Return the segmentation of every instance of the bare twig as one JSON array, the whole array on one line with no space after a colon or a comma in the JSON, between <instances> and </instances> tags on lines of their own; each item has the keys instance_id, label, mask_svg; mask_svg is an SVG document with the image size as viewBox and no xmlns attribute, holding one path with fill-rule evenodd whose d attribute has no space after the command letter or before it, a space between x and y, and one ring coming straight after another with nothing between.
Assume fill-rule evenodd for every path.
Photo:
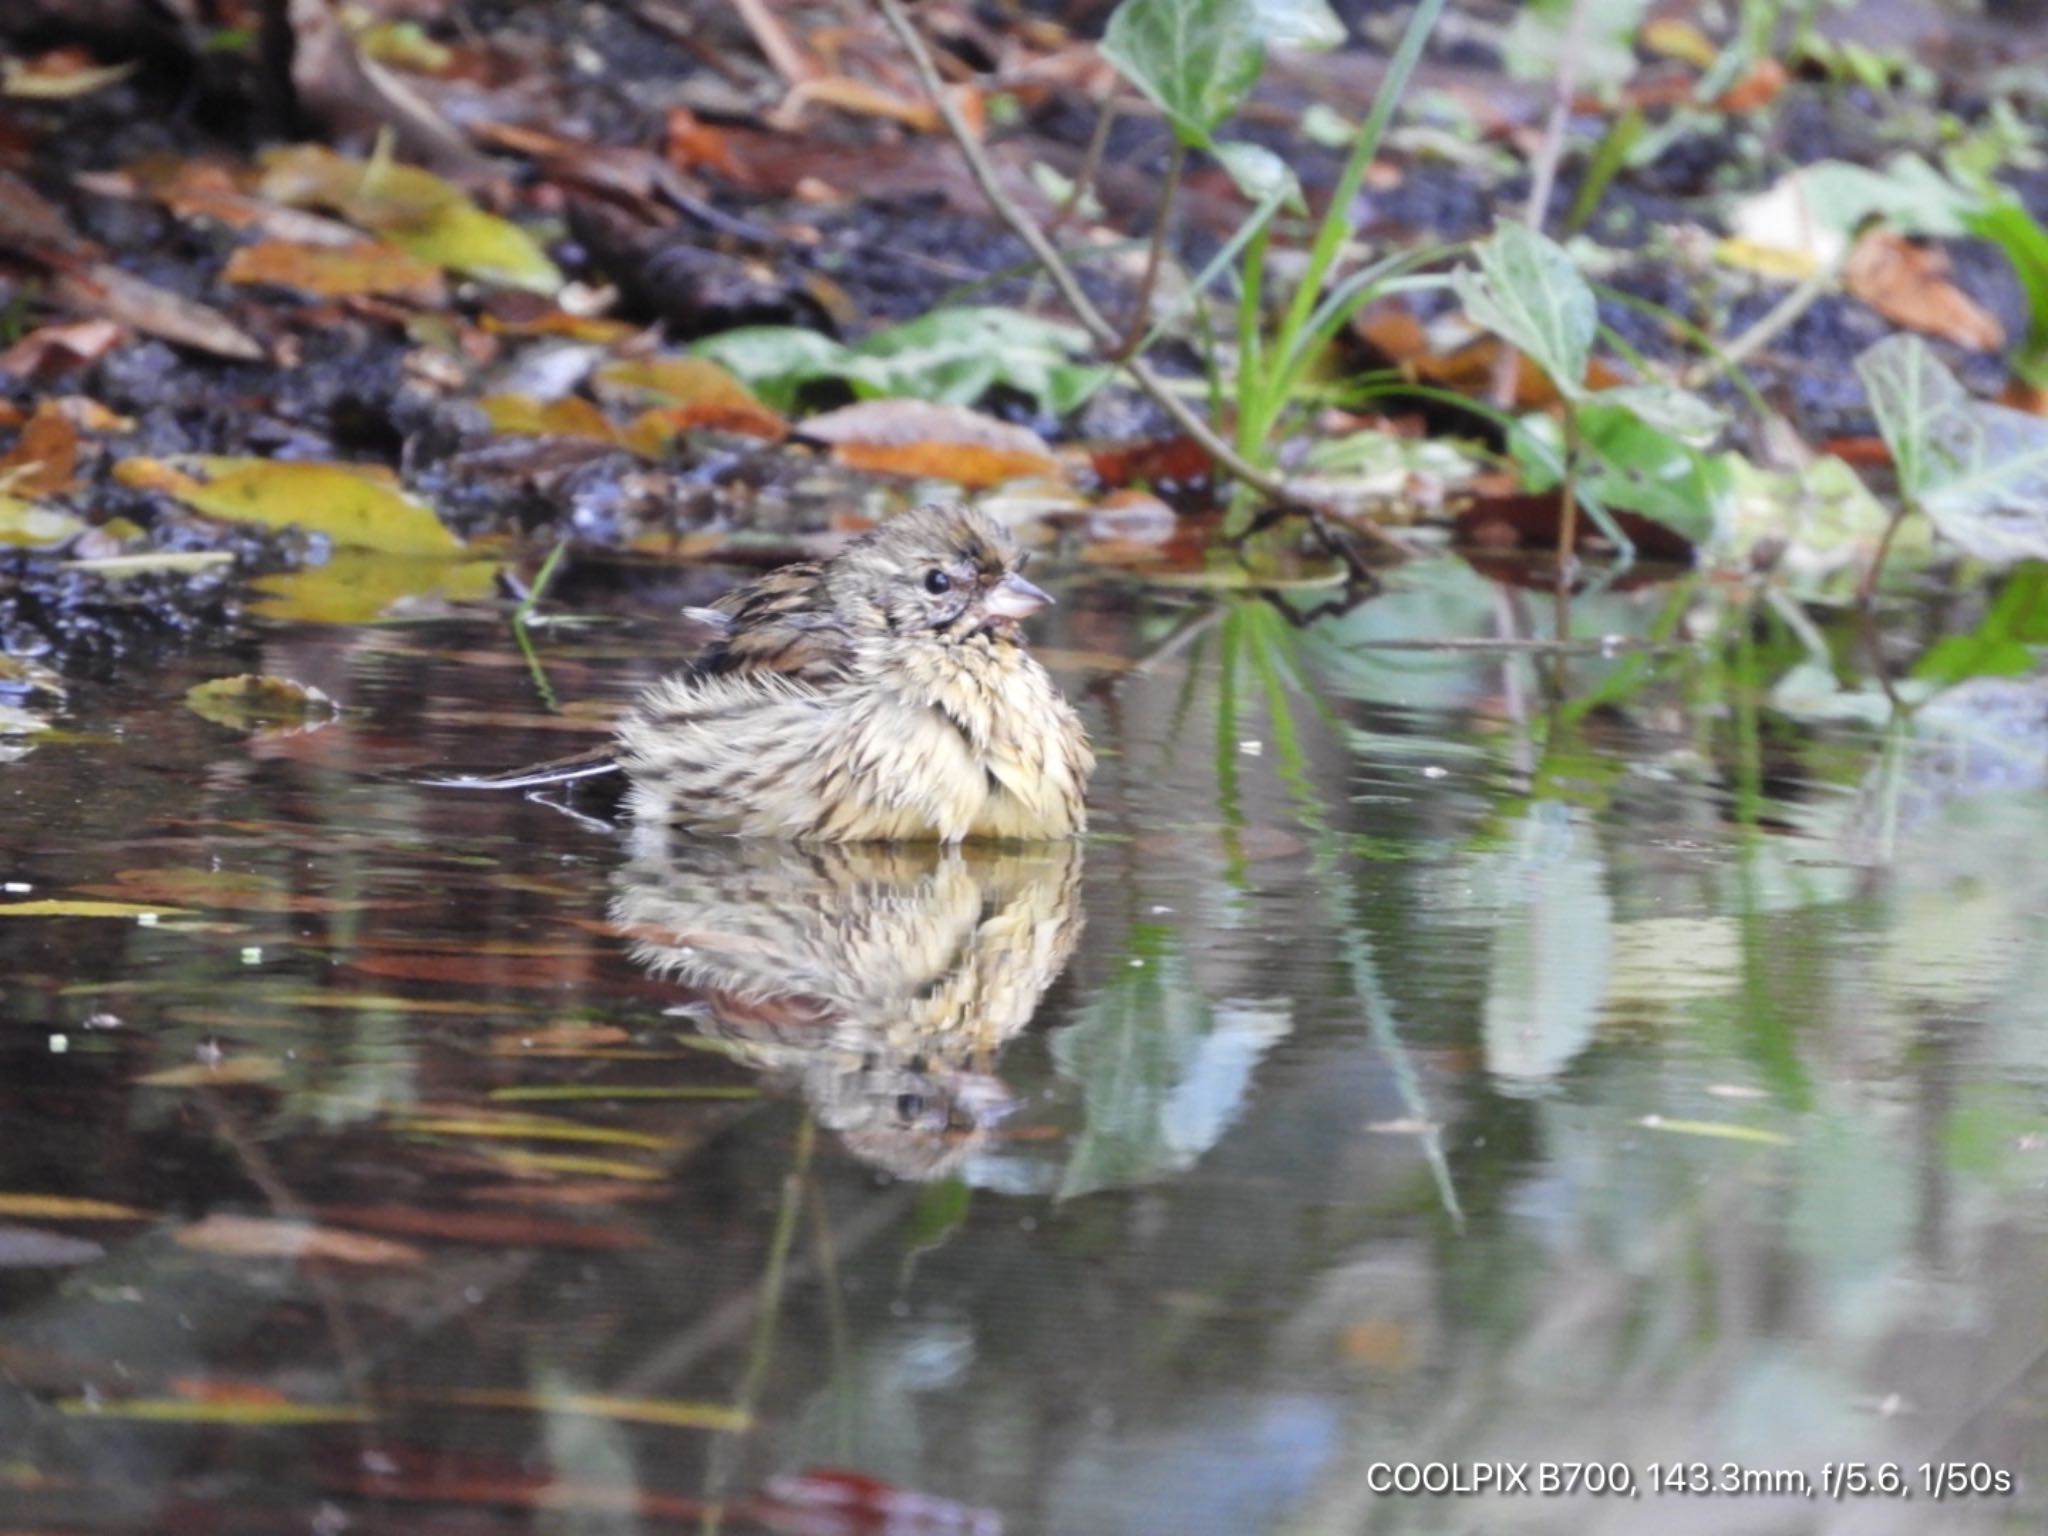
<instances>
[{"instance_id":1,"label":"bare twig","mask_svg":"<svg viewBox=\"0 0 2048 1536\"><path fill-rule=\"evenodd\" d=\"M1803 280L1742 334L1711 357L1703 359L1680 376L1681 386L1692 391L1700 388L1713 379L1734 370L1795 323L1821 297L1831 291L1839 279L1842 263L1827 263Z\"/></svg>"},{"instance_id":2,"label":"bare twig","mask_svg":"<svg viewBox=\"0 0 2048 1536\"><path fill-rule=\"evenodd\" d=\"M732 0L733 5L766 59L787 84L795 86L817 79L821 73L818 66L791 37L787 30L764 0Z\"/></svg>"},{"instance_id":3,"label":"bare twig","mask_svg":"<svg viewBox=\"0 0 2048 1536\"><path fill-rule=\"evenodd\" d=\"M1120 110L1117 97L1112 93L1103 100L1095 125L1069 193L1046 227L1049 236L1055 234L1080 211L1088 197L1106 151L1111 130Z\"/></svg>"},{"instance_id":4,"label":"bare twig","mask_svg":"<svg viewBox=\"0 0 2048 1536\"><path fill-rule=\"evenodd\" d=\"M1110 360L1120 364L1137 354L1149 330L1151 299L1164 258L1176 191L1184 174L1187 150L1184 142L1176 135L1162 183L1145 267L1124 339Z\"/></svg>"},{"instance_id":5,"label":"bare twig","mask_svg":"<svg viewBox=\"0 0 2048 1536\"><path fill-rule=\"evenodd\" d=\"M967 162L972 177L1000 219L1027 245L1075 317L1105 354L1113 353L1122 340L1118 329L1087 296L1074 273L1036 222L1001 188L994 167L945 90L929 50L897 0L875 0L881 13L912 61L919 77ZM1227 444L1174 389L1139 357L1120 364L1135 385L1232 477L1273 501L1296 503L1320 527L1325 520L1313 491L1293 486L1283 477L1251 463ZM1405 559L1409 551L1398 539L1369 524L1359 524L1356 530L1385 554Z\"/></svg>"}]
</instances>

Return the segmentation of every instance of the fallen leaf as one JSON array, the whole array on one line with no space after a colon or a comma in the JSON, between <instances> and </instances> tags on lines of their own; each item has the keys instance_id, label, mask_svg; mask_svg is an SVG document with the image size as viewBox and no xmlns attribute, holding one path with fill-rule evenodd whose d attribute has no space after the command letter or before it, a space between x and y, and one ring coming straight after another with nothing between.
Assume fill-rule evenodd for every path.
<instances>
[{"instance_id":1,"label":"fallen leaf","mask_svg":"<svg viewBox=\"0 0 2048 1536\"><path fill-rule=\"evenodd\" d=\"M196 684L184 695L187 706L204 718L233 729L257 731L267 727L297 727L331 722L340 711L332 698L319 688L279 676L243 674Z\"/></svg>"},{"instance_id":2,"label":"fallen leaf","mask_svg":"<svg viewBox=\"0 0 2048 1536\"><path fill-rule=\"evenodd\" d=\"M454 1406L513 1410L548 1416L563 1414L592 1417L616 1422L743 1434L754 1422L747 1412L724 1404L612 1396L588 1393L554 1393L519 1390L474 1389L433 1394L429 1400Z\"/></svg>"},{"instance_id":3,"label":"fallen leaf","mask_svg":"<svg viewBox=\"0 0 2048 1536\"><path fill-rule=\"evenodd\" d=\"M166 290L106 263L94 263L78 270L59 270L50 287L50 298L64 307L117 321L167 341L235 360L260 361L267 357L262 345L214 309Z\"/></svg>"},{"instance_id":4,"label":"fallen leaf","mask_svg":"<svg viewBox=\"0 0 2048 1536\"><path fill-rule=\"evenodd\" d=\"M491 1054L503 1056L516 1056L539 1051L565 1048L576 1050L624 1044L632 1038L627 1031L616 1026L600 1025L555 1025L504 1033L493 1037L490 1046Z\"/></svg>"},{"instance_id":5,"label":"fallen leaf","mask_svg":"<svg viewBox=\"0 0 2048 1536\"><path fill-rule=\"evenodd\" d=\"M95 362L118 346L126 333L120 324L111 320L89 320L39 326L0 353L0 371L28 381L41 381L62 372L79 370Z\"/></svg>"},{"instance_id":6,"label":"fallen leaf","mask_svg":"<svg viewBox=\"0 0 2048 1536\"><path fill-rule=\"evenodd\" d=\"M257 1427L275 1427L367 1422L373 1418L371 1409L346 1405L283 1402L239 1398L190 1400L178 1397L115 1399L97 1397L59 1400L58 1411L69 1416L186 1424L218 1424Z\"/></svg>"},{"instance_id":7,"label":"fallen leaf","mask_svg":"<svg viewBox=\"0 0 2048 1536\"><path fill-rule=\"evenodd\" d=\"M25 902L0 904L0 918L19 917L155 918L160 916L189 915L185 909L158 904L142 904L118 901L47 899Z\"/></svg>"},{"instance_id":8,"label":"fallen leaf","mask_svg":"<svg viewBox=\"0 0 2048 1536\"><path fill-rule=\"evenodd\" d=\"M384 162L364 164L317 145L298 145L265 154L262 194L288 204L330 207L355 224L398 245L420 260L485 281L551 295L562 288L563 276L520 228L481 209L456 186L418 167Z\"/></svg>"},{"instance_id":9,"label":"fallen leaf","mask_svg":"<svg viewBox=\"0 0 2048 1536\"><path fill-rule=\"evenodd\" d=\"M488 1115L483 1113L461 1117L422 1117L393 1121L393 1128L402 1134L523 1140L560 1141L627 1147L640 1150L667 1151L679 1145L677 1138L612 1127L582 1125L576 1122L523 1115Z\"/></svg>"},{"instance_id":10,"label":"fallen leaf","mask_svg":"<svg viewBox=\"0 0 2048 1536\"><path fill-rule=\"evenodd\" d=\"M500 563L495 560L452 560L421 555L397 555L362 549L339 549L327 562L259 579L253 585L259 596L251 608L266 618L286 622L350 625L370 622L409 599L454 603L481 601L494 593Z\"/></svg>"},{"instance_id":11,"label":"fallen leaf","mask_svg":"<svg viewBox=\"0 0 2048 1536\"><path fill-rule=\"evenodd\" d=\"M284 1074L283 1062L275 1058L250 1055L229 1057L218 1063L196 1062L143 1075L134 1080L137 1086L154 1087L222 1087L262 1084L278 1081Z\"/></svg>"},{"instance_id":12,"label":"fallen leaf","mask_svg":"<svg viewBox=\"0 0 2048 1536\"><path fill-rule=\"evenodd\" d=\"M306 1259L364 1266L411 1266L421 1263L425 1256L416 1247L378 1237L282 1219L215 1214L180 1230L175 1239L181 1247L211 1255L242 1258Z\"/></svg>"},{"instance_id":13,"label":"fallen leaf","mask_svg":"<svg viewBox=\"0 0 2048 1536\"><path fill-rule=\"evenodd\" d=\"M788 423L721 364L705 358L665 356L613 361L598 369L592 379L602 394L651 407L627 429L627 440L639 451L656 454L676 432L708 427L778 441L788 434Z\"/></svg>"},{"instance_id":14,"label":"fallen leaf","mask_svg":"<svg viewBox=\"0 0 2048 1536\"><path fill-rule=\"evenodd\" d=\"M137 60L102 66L81 48L56 49L29 60L0 59L0 95L24 99L47 100L69 100L91 94L127 79L140 66Z\"/></svg>"},{"instance_id":15,"label":"fallen leaf","mask_svg":"<svg viewBox=\"0 0 2048 1536\"><path fill-rule=\"evenodd\" d=\"M0 458L0 491L28 498L60 495L74 488L79 445L78 431L63 408L53 399L41 399L23 426L14 448Z\"/></svg>"},{"instance_id":16,"label":"fallen leaf","mask_svg":"<svg viewBox=\"0 0 2048 1536\"><path fill-rule=\"evenodd\" d=\"M1652 1113L1635 1122L1643 1127L1669 1133L1721 1139L1728 1139L1770 1145L1791 1145L1794 1138L1782 1133L1729 1123L1667 1118Z\"/></svg>"},{"instance_id":17,"label":"fallen leaf","mask_svg":"<svg viewBox=\"0 0 2048 1536\"><path fill-rule=\"evenodd\" d=\"M2005 330L1996 317L1966 295L1950 280L1951 262L1939 247L1916 245L1894 231L1878 227L1866 233L1856 242L1844 273L1847 291L1896 325L1952 342L1971 351L1997 351L2005 346Z\"/></svg>"},{"instance_id":18,"label":"fallen leaf","mask_svg":"<svg viewBox=\"0 0 2048 1536\"><path fill-rule=\"evenodd\" d=\"M224 281L237 284L280 287L316 297L380 296L425 306L444 305L447 295L440 269L395 246L375 241L362 241L343 247L268 240L235 249L223 272Z\"/></svg>"},{"instance_id":19,"label":"fallen leaf","mask_svg":"<svg viewBox=\"0 0 2048 1536\"><path fill-rule=\"evenodd\" d=\"M45 548L64 542L85 530L84 521L57 509L42 507L7 494L0 494L0 546Z\"/></svg>"},{"instance_id":20,"label":"fallen leaf","mask_svg":"<svg viewBox=\"0 0 2048 1536\"><path fill-rule=\"evenodd\" d=\"M1028 476L1060 477L1063 468L1043 439L1027 428L999 421L964 406L907 399L863 401L807 420L802 427L803 436L832 444L835 459L851 467L876 472L946 479L965 486L981 488Z\"/></svg>"},{"instance_id":21,"label":"fallen leaf","mask_svg":"<svg viewBox=\"0 0 2048 1536\"><path fill-rule=\"evenodd\" d=\"M86 1221L119 1221L152 1219L150 1213L130 1206L92 1199L31 1193L0 1193L0 1216L53 1220Z\"/></svg>"},{"instance_id":22,"label":"fallen leaf","mask_svg":"<svg viewBox=\"0 0 2048 1536\"><path fill-rule=\"evenodd\" d=\"M77 887L87 895L134 899L161 899L169 903L221 910L280 912L338 912L363 910L374 904L367 899L324 898L296 892L282 879L249 872L187 867L120 870L110 882Z\"/></svg>"},{"instance_id":23,"label":"fallen leaf","mask_svg":"<svg viewBox=\"0 0 2048 1536\"><path fill-rule=\"evenodd\" d=\"M503 394L481 397L477 402L496 432L508 435L573 437L620 446L623 434L594 403L573 395L545 402L528 395Z\"/></svg>"},{"instance_id":24,"label":"fallen leaf","mask_svg":"<svg viewBox=\"0 0 2048 1536\"><path fill-rule=\"evenodd\" d=\"M430 508L359 466L324 462L301 462L210 456L188 456L178 460L132 458L115 465L115 478L126 486L164 491L207 517L276 528L298 526L327 536L339 545L399 555L454 555L462 546Z\"/></svg>"}]
</instances>

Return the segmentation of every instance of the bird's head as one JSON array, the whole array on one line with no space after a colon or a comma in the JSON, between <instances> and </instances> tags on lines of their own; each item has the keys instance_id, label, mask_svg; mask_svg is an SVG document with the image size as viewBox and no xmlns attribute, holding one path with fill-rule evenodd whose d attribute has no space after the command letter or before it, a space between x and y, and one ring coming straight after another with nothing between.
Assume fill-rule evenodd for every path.
<instances>
[{"instance_id":1,"label":"bird's head","mask_svg":"<svg viewBox=\"0 0 2048 1536\"><path fill-rule=\"evenodd\" d=\"M956 642L981 635L1014 640L1017 623L1054 600L1020 574L1024 558L1006 531L985 513L967 506L938 504L903 512L848 546L827 566L826 579L833 603L859 629Z\"/></svg>"}]
</instances>

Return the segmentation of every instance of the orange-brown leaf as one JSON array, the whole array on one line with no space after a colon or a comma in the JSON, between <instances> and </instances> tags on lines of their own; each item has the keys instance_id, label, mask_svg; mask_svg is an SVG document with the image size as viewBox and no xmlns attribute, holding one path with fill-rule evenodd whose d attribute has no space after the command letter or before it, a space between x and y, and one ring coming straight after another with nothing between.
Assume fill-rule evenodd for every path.
<instances>
[{"instance_id":1,"label":"orange-brown leaf","mask_svg":"<svg viewBox=\"0 0 2048 1536\"><path fill-rule=\"evenodd\" d=\"M1949 277L1951 268L1947 255L1938 248L1916 245L1894 231L1876 228L1861 238L1853 249L1844 275L1847 290L1896 325L1979 351L1994 351L2003 347L2006 333L1997 318L1958 289Z\"/></svg>"},{"instance_id":2,"label":"orange-brown leaf","mask_svg":"<svg viewBox=\"0 0 2048 1536\"><path fill-rule=\"evenodd\" d=\"M376 241L359 241L348 246L310 245L277 240L267 240L235 249L224 270L224 280L234 284L278 287L317 297L381 296L424 306L438 306L446 301L446 286L439 269L395 247Z\"/></svg>"},{"instance_id":3,"label":"orange-brown leaf","mask_svg":"<svg viewBox=\"0 0 2048 1536\"><path fill-rule=\"evenodd\" d=\"M377 1236L281 1219L215 1214L182 1229L175 1236L179 1245L193 1251L226 1257L304 1259L362 1266L399 1267L421 1264L425 1255L416 1247Z\"/></svg>"},{"instance_id":4,"label":"orange-brown leaf","mask_svg":"<svg viewBox=\"0 0 2048 1536\"><path fill-rule=\"evenodd\" d=\"M865 401L814 418L804 423L802 435L832 444L835 458L851 467L880 472L946 479L968 487L985 487L1032 475L1059 477L1063 469L1044 441L1028 429L1005 423L962 406L905 399Z\"/></svg>"}]
</instances>

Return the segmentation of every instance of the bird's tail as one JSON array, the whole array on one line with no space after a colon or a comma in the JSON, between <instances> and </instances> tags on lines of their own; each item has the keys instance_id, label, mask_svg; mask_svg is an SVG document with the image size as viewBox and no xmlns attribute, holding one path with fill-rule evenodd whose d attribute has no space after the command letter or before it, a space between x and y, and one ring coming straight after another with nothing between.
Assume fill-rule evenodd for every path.
<instances>
[{"instance_id":1,"label":"bird's tail","mask_svg":"<svg viewBox=\"0 0 2048 1536\"><path fill-rule=\"evenodd\" d=\"M622 770L611 746L607 745L543 763L493 774L462 775L419 781L427 787L479 790L507 790L536 788L570 783L617 773Z\"/></svg>"}]
</instances>

